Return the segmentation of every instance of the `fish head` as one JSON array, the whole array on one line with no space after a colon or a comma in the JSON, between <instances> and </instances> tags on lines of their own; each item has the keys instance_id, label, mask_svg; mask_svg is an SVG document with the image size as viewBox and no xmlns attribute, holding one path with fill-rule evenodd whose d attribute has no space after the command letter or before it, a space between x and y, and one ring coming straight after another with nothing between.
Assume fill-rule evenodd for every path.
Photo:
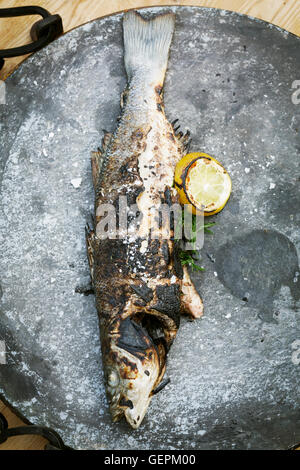
<instances>
[{"instance_id":1,"label":"fish head","mask_svg":"<svg viewBox=\"0 0 300 470\"><path fill-rule=\"evenodd\" d=\"M122 321L117 335L112 335L110 341L109 350L103 359L106 390L110 406L110 410L113 421L117 421L124 416L129 424L134 428L138 428L144 417L152 397L153 391L160 382L165 370L165 351L162 345L160 346L155 345L146 330L134 321L128 318Z\"/></svg>"}]
</instances>

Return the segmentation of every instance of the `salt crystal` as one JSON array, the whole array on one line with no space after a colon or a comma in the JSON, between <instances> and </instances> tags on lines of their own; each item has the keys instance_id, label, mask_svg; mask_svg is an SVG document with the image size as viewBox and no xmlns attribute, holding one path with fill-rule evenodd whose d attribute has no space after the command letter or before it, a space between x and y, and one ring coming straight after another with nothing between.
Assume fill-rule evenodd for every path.
<instances>
[{"instance_id":1,"label":"salt crystal","mask_svg":"<svg viewBox=\"0 0 300 470\"><path fill-rule=\"evenodd\" d=\"M79 188L82 182L82 178L75 178L71 180L71 184L72 184L74 188Z\"/></svg>"}]
</instances>

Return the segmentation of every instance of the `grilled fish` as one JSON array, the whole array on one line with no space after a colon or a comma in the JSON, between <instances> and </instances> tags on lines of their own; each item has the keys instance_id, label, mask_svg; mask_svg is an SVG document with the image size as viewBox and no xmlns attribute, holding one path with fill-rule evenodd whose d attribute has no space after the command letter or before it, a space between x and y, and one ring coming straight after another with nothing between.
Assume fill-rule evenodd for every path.
<instances>
[{"instance_id":1,"label":"grilled fish","mask_svg":"<svg viewBox=\"0 0 300 470\"><path fill-rule=\"evenodd\" d=\"M121 97L121 114L116 129L112 134L106 133L100 150L92 153L92 172L95 191L95 207L94 228L87 228L87 249L99 320L103 366L106 389L113 421L117 421L124 416L132 428L138 428L143 419L152 396L162 380L166 366L166 356L179 328L181 313L188 313L194 317L201 317L203 308L201 300L187 272L178 258L178 248L173 236L172 226L168 225L170 237L163 236L165 228L149 215L154 208L158 208L163 204L170 206L179 202L177 193L173 186L175 165L184 155L190 133L183 134L168 121L165 115L162 93L170 46L174 29L175 17L171 12L145 21L138 13L130 11L124 15L123 22L125 61L128 83ZM103 227L109 206L120 210L120 196L126 197L128 206L136 204L140 222L137 230L117 235L112 228L108 237L103 235ZM120 226L121 213L115 217ZM130 227L130 214L128 220Z\"/></svg>"}]
</instances>

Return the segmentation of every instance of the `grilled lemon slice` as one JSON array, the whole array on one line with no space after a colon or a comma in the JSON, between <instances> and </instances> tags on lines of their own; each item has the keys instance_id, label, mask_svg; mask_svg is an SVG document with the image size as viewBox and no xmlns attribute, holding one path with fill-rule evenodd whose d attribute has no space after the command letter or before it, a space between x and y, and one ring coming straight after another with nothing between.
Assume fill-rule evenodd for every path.
<instances>
[{"instance_id":1,"label":"grilled lemon slice","mask_svg":"<svg viewBox=\"0 0 300 470\"><path fill-rule=\"evenodd\" d=\"M223 209L229 198L232 186L230 176L221 164L212 157L204 153L191 153L184 156L178 163L175 170L175 185L179 194L181 204L191 204L193 214L203 214L207 216L215 214Z\"/></svg>"}]
</instances>

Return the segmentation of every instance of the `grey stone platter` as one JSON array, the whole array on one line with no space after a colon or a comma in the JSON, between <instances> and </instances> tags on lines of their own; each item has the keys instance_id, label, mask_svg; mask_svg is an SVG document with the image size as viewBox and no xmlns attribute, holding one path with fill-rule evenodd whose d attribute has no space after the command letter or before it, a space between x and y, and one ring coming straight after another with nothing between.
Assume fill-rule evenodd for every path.
<instances>
[{"instance_id":1,"label":"grey stone platter","mask_svg":"<svg viewBox=\"0 0 300 470\"><path fill-rule=\"evenodd\" d=\"M59 432L67 445L75 448L98 449L282 449L300 442L300 312L299 240L300 174L300 105L293 104L293 81L300 78L299 52L300 39L272 25L230 12L203 8L176 7L144 9L145 16L171 9L177 13L176 28L165 86L166 113L171 120L179 117L182 127L190 128L193 138L192 151L206 151L221 161L232 175L233 191L228 205L214 220L213 235L207 235L201 255L205 272L192 274L204 301L205 317L193 323L183 318L180 331L169 356L167 373L172 382L153 400L140 430L132 431L125 422L111 424L103 386L97 318L93 297L76 293L75 288L89 282L89 273L85 251L84 227L93 206L89 153L99 145L103 129L113 130L119 111L119 96L125 85L120 14L91 22L70 32L24 62L6 82L6 105L0 105L0 180L1 184L0 217L1 258L0 263L0 339L6 343L7 364L0 365L0 394L30 422L50 426Z\"/></svg>"}]
</instances>

